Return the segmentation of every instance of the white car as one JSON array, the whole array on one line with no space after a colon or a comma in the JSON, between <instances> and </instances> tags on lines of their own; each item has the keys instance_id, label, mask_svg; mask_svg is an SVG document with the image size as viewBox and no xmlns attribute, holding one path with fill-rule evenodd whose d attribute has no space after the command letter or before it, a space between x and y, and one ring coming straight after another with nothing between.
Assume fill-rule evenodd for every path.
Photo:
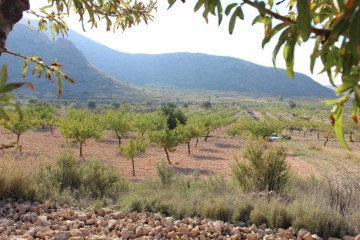
<instances>
[{"instance_id":1,"label":"white car","mask_svg":"<svg viewBox=\"0 0 360 240\"><path fill-rule=\"evenodd\" d=\"M269 138L269 140L275 142L273 141L278 141L279 139L279 137L277 133L275 133L271 134L271 136Z\"/></svg>"}]
</instances>

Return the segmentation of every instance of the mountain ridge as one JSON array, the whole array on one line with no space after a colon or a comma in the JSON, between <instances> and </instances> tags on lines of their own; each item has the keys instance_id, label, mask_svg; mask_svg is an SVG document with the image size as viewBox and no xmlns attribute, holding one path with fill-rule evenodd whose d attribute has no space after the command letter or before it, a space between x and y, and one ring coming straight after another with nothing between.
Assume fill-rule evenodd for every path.
<instances>
[{"instance_id":1,"label":"mountain ridge","mask_svg":"<svg viewBox=\"0 0 360 240\"><path fill-rule=\"evenodd\" d=\"M235 91L244 94L295 97L313 97L318 98L331 97L335 96L333 92L305 75L300 73L295 73L295 80L288 79L285 69L278 69L277 71L272 67L267 67L244 60L232 57L218 56L200 53L174 53L152 54L123 53L110 48L100 43L94 41L74 31L70 31L68 37L84 54L90 63L111 75L133 84L143 86L169 86L190 89L230 91Z\"/></svg>"},{"instance_id":2,"label":"mountain ridge","mask_svg":"<svg viewBox=\"0 0 360 240\"><path fill-rule=\"evenodd\" d=\"M92 66L87 60L85 56L72 41L62 38L58 38L54 41L50 40L48 36L43 32L29 31L28 27L22 24L16 24L9 36L7 48L15 52L19 52L30 57L33 53L45 60L47 64L51 63L55 57L63 66L60 68L75 80L75 84L71 84L63 79L63 90L62 99L73 99L85 101L90 100L96 100L103 101L111 99L115 101L145 101L150 98L147 94L118 80L106 73L102 72L96 67ZM23 60L15 57L4 54L0 59L0 64L7 64L9 71L9 81L32 81L36 87L34 92L22 87L17 93L18 96L27 96L39 98L57 98L57 86L48 82L44 75L40 79L30 74L35 64L29 64L27 77L23 79L22 74Z\"/></svg>"}]
</instances>

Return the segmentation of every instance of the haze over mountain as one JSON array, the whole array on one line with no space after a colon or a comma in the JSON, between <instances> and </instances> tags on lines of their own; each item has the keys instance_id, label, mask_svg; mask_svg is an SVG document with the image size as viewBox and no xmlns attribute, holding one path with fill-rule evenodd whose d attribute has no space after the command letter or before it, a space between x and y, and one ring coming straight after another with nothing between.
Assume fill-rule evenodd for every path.
<instances>
[{"instance_id":1,"label":"haze over mountain","mask_svg":"<svg viewBox=\"0 0 360 240\"><path fill-rule=\"evenodd\" d=\"M265 67L243 60L230 57L216 56L203 54L187 53L151 54L130 54L116 51L83 36L73 31L70 31L68 38L82 51L90 63L113 76L127 82L139 85L166 86L177 87L187 89L234 91L244 94L272 96L299 97L314 97L325 98L334 96L334 92L323 86L307 76L296 72L294 80L289 79L286 74L285 70L281 69L277 71L272 67ZM118 43L121 44L121 38Z\"/></svg>"},{"instance_id":2,"label":"haze over mountain","mask_svg":"<svg viewBox=\"0 0 360 240\"><path fill-rule=\"evenodd\" d=\"M75 84L71 84L63 79L63 99L74 99L86 101L89 100L100 100L111 99L114 101L141 101L150 98L141 91L129 85L114 78L91 65L87 60L83 53L69 40L60 38L53 42L45 33L36 31L30 32L28 26L21 24L16 24L13 31L10 34L7 43L7 48L12 51L22 53L23 55L30 56L34 53L43 59L49 65L56 57L59 63L63 64L62 70L75 80ZM35 92L31 91L27 88L23 88L17 91L19 97L34 96L38 98L57 99L57 87L56 83L51 83L45 79L45 74L39 79L31 74L34 65L29 65L27 78L22 78L22 68L24 61L19 58L3 54L0 58L0 64L7 64L9 71L9 81L32 81L35 86Z\"/></svg>"}]
</instances>

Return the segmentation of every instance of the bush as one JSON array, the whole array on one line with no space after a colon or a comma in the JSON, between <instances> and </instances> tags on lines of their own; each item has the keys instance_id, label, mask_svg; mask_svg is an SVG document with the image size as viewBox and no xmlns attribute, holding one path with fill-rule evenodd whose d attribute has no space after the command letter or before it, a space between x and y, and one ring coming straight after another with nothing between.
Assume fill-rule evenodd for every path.
<instances>
[{"instance_id":1,"label":"bush","mask_svg":"<svg viewBox=\"0 0 360 240\"><path fill-rule=\"evenodd\" d=\"M266 190L271 191L279 191L283 190L287 183L289 178L289 168L285 160L286 158L286 153L285 148L273 145L268 147L263 140L249 140L244 148L243 154L247 161L245 162L241 162L236 159L236 161L232 166L232 171L236 180L245 191L262 191Z\"/></svg>"},{"instance_id":2,"label":"bush","mask_svg":"<svg viewBox=\"0 0 360 240\"><path fill-rule=\"evenodd\" d=\"M11 197L16 198L31 199L35 197L36 192L36 188L34 180L32 177L31 167L19 163L12 159L0 159L0 200Z\"/></svg>"},{"instance_id":3,"label":"bush","mask_svg":"<svg viewBox=\"0 0 360 240\"><path fill-rule=\"evenodd\" d=\"M163 186L166 186L172 183L172 181L175 175L175 172L172 167L167 164L163 159L161 162L157 164L157 173Z\"/></svg>"},{"instance_id":4,"label":"bush","mask_svg":"<svg viewBox=\"0 0 360 240\"><path fill-rule=\"evenodd\" d=\"M37 180L39 187L39 194L44 198L49 198L56 191L60 194L66 190L68 190L79 197L89 197L94 199L107 198L117 199L123 191L124 192L128 190L128 181L110 165L98 160L91 160L83 162L76 162L73 152L68 150L60 153L55 165L46 164L41 167L38 173Z\"/></svg>"},{"instance_id":5,"label":"bush","mask_svg":"<svg viewBox=\"0 0 360 240\"><path fill-rule=\"evenodd\" d=\"M109 164L103 162L99 160L92 160L84 162L81 166L80 171L81 189L82 195L89 194L91 198L98 198L109 197L115 199L119 197L122 193L127 191L129 186L127 180Z\"/></svg>"}]
</instances>

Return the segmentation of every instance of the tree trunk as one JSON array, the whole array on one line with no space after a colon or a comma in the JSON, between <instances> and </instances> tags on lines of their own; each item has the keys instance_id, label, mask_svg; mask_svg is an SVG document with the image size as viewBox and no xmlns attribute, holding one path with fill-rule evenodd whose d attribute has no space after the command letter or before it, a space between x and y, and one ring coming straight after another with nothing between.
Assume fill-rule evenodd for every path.
<instances>
[{"instance_id":1,"label":"tree trunk","mask_svg":"<svg viewBox=\"0 0 360 240\"><path fill-rule=\"evenodd\" d=\"M50 125L51 134L53 135L53 127L54 126Z\"/></svg>"},{"instance_id":2,"label":"tree trunk","mask_svg":"<svg viewBox=\"0 0 360 240\"><path fill-rule=\"evenodd\" d=\"M84 156L83 155L83 150L82 152L83 148L83 142L80 142L80 157Z\"/></svg>"},{"instance_id":3,"label":"tree trunk","mask_svg":"<svg viewBox=\"0 0 360 240\"><path fill-rule=\"evenodd\" d=\"M195 149L196 148L197 148L199 140L198 136L196 139Z\"/></svg>"},{"instance_id":4,"label":"tree trunk","mask_svg":"<svg viewBox=\"0 0 360 240\"><path fill-rule=\"evenodd\" d=\"M6 43L7 37L9 33L13 28L13 25L17 23L21 19L23 15L23 11L29 10L30 8L29 0L2 0L0 3L0 53L6 49Z\"/></svg>"},{"instance_id":5,"label":"tree trunk","mask_svg":"<svg viewBox=\"0 0 360 240\"><path fill-rule=\"evenodd\" d=\"M166 154L167 158L169 164L172 165L171 161L170 160L169 154L166 147L165 146L164 150Z\"/></svg>"},{"instance_id":6,"label":"tree trunk","mask_svg":"<svg viewBox=\"0 0 360 240\"><path fill-rule=\"evenodd\" d=\"M318 137L318 141L320 138L320 133L318 133L317 135Z\"/></svg>"},{"instance_id":7,"label":"tree trunk","mask_svg":"<svg viewBox=\"0 0 360 240\"><path fill-rule=\"evenodd\" d=\"M351 142L354 142L352 135L353 133L351 129L349 132L349 139L350 137L349 141Z\"/></svg>"},{"instance_id":8,"label":"tree trunk","mask_svg":"<svg viewBox=\"0 0 360 240\"><path fill-rule=\"evenodd\" d=\"M17 145L19 145L19 141L20 137L21 134L17 134Z\"/></svg>"},{"instance_id":9,"label":"tree trunk","mask_svg":"<svg viewBox=\"0 0 360 240\"><path fill-rule=\"evenodd\" d=\"M204 141L208 141L207 140L209 136L210 132L207 132L207 134L204 140Z\"/></svg>"},{"instance_id":10,"label":"tree trunk","mask_svg":"<svg viewBox=\"0 0 360 240\"><path fill-rule=\"evenodd\" d=\"M326 142L325 140L324 145L325 147L326 145L329 140L329 138L326 138Z\"/></svg>"},{"instance_id":11,"label":"tree trunk","mask_svg":"<svg viewBox=\"0 0 360 240\"><path fill-rule=\"evenodd\" d=\"M132 160L132 173L134 177L135 175L135 169L134 158L130 159Z\"/></svg>"},{"instance_id":12,"label":"tree trunk","mask_svg":"<svg viewBox=\"0 0 360 240\"><path fill-rule=\"evenodd\" d=\"M121 140L122 136L119 135L117 131L115 131L116 135L118 139L118 145L121 146Z\"/></svg>"},{"instance_id":13,"label":"tree trunk","mask_svg":"<svg viewBox=\"0 0 360 240\"><path fill-rule=\"evenodd\" d=\"M187 141L188 151L189 156L191 153L190 149L190 145L191 139Z\"/></svg>"}]
</instances>

